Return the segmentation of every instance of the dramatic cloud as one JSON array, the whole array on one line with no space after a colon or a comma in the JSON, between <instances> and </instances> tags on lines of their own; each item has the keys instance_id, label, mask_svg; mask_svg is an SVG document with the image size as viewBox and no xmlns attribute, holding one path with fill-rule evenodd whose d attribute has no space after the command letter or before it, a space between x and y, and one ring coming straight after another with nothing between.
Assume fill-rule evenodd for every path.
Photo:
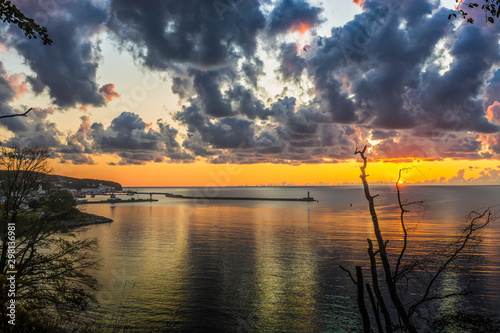
<instances>
[{"instance_id":1,"label":"dramatic cloud","mask_svg":"<svg viewBox=\"0 0 500 333\"><path fill-rule=\"evenodd\" d=\"M426 72L422 77L422 82L416 95L427 117L431 118L435 127L444 129L459 130L470 130L485 133L490 133L498 131L499 127L488 122L479 94L488 73L491 69L500 59L500 49L497 43L491 43L492 37L498 38L498 34L478 26L469 25L462 28L456 41L450 51L454 59L448 71L441 75L437 70Z\"/></svg>"},{"instance_id":2,"label":"dramatic cloud","mask_svg":"<svg viewBox=\"0 0 500 333\"><path fill-rule=\"evenodd\" d=\"M99 90L99 93L101 93L107 101L111 101L114 98L116 98L120 97L120 94L115 91L115 85L111 83L103 85Z\"/></svg>"},{"instance_id":3,"label":"dramatic cloud","mask_svg":"<svg viewBox=\"0 0 500 333\"><path fill-rule=\"evenodd\" d=\"M130 0L112 0L110 7L111 17L108 23L109 30L113 31L126 48L130 49L136 57L142 60L147 67L158 69L175 68L178 64L187 63L192 65L207 66L225 64L233 61L242 56L250 57L255 53L257 44L256 34L265 27L265 19L258 0L249 0L241 1L234 7L229 5L224 1L216 1L194 0L189 1L167 0L152 0L145 2Z\"/></svg>"},{"instance_id":4,"label":"dramatic cloud","mask_svg":"<svg viewBox=\"0 0 500 333\"><path fill-rule=\"evenodd\" d=\"M27 39L19 28L13 25L9 29L9 34L0 38L5 45L15 48L23 57L35 75L26 77L35 93L42 93L46 87L55 104L62 107L69 107L79 104L89 104L95 106L102 106L105 101L103 97L98 91L98 86L95 81L100 53L99 45L92 41L92 36L101 29L101 25L105 23L107 15L105 9L95 6L89 1L79 1L73 0L61 2L53 2L51 6L42 6L47 3L33 0L23 0L15 3L28 16L40 18L47 22L41 22L47 27L54 44L50 46L44 45L38 41Z\"/></svg>"},{"instance_id":5,"label":"dramatic cloud","mask_svg":"<svg viewBox=\"0 0 500 333\"><path fill-rule=\"evenodd\" d=\"M69 135L66 139L66 145L59 150L63 155L63 160L68 160L73 161L74 164L94 164L93 160L89 156L83 154L92 154L93 152L92 142L87 138L87 134L91 128L90 118L87 116L82 116L81 118L82 122L78 130L73 134Z\"/></svg>"},{"instance_id":6,"label":"dramatic cloud","mask_svg":"<svg viewBox=\"0 0 500 333\"><path fill-rule=\"evenodd\" d=\"M462 158L473 159L488 158L489 156L481 152L482 148L482 144L476 135L467 134L443 133L439 136L435 136L430 138L419 137L401 133L398 139L388 138L383 140L372 148L372 153L381 158L404 158L408 157L412 158L435 159L436 157L445 158Z\"/></svg>"},{"instance_id":7,"label":"dramatic cloud","mask_svg":"<svg viewBox=\"0 0 500 333\"><path fill-rule=\"evenodd\" d=\"M10 103L14 101L18 93L12 85L12 82L7 78L9 77L3 63L0 61L0 115L7 115L16 113L20 113L21 110L18 110L10 106ZM7 118L2 121L0 125L6 128L10 131L15 133L19 131L24 131L28 129L28 127L24 121L18 117L14 117L12 118ZM25 113L26 110L21 111Z\"/></svg>"},{"instance_id":8,"label":"dramatic cloud","mask_svg":"<svg viewBox=\"0 0 500 333\"><path fill-rule=\"evenodd\" d=\"M16 146L23 147L38 147L43 146L50 147L57 151L62 146L60 139L63 132L59 131L56 124L46 119L51 110L49 109L37 109L28 117L18 117L3 119L1 124L8 128L15 136L1 143L8 147ZM15 113L19 113L19 110L14 110Z\"/></svg>"},{"instance_id":9,"label":"dramatic cloud","mask_svg":"<svg viewBox=\"0 0 500 333\"><path fill-rule=\"evenodd\" d=\"M117 118L113 119L110 126L106 128L102 123L93 123L89 128L85 127L81 132L87 132L86 137L91 139L93 143L92 149L99 152L104 153L117 154L121 159L119 164L144 164L151 161L158 162L165 161L165 156L171 160L192 161L193 157L182 150L176 138L178 131L160 120L157 124L159 128L156 131L148 127L146 123L136 114L128 112L123 112ZM79 140L79 136L74 137L80 144L75 146L79 147L81 151L88 147Z\"/></svg>"},{"instance_id":10,"label":"dramatic cloud","mask_svg":"<svg viewBox=\"0 0 500 333\"><path fill-rule=\"evenodd\" d=\"M193 104L177 114L176 119L187 126L188 138L184 142L184 147L199 156L206 157L214 163L256 163L263 162L284 163L319 163L325 158L338 158L342 159L350 157L355 148L354 139L356 132L348 127L330 124L316 124L306 122L311 110L307 108L296 110L296 99L287 97L276 101L269 110L259 107L252 112L239 110L247 119L233 117L214 120L204 114L197 104ZM261 119L273 118L265 127L257 125L256 115L261 115Z\"/></svg>"},{"instance_id":11,"label":"dramatic cloud","mask_svg":"<svg viewBox=\"0 0 500 333\"><path fill-rule=\"evenodd\" d=\"M500 102L500 70L497 70L491 80L489 80L485 95L486 99L483 104L483 108L488 108L490 106L495 102Z\"/></svg>"},{"instance_id":12,"label":"dramatic cloud","mask_svg":"<svg viewBox=\"0 0 500 333\"><path fill-rule=\"evenodd\" d=\"M41 119L47 119L48 116L54 114L55 111L54 108L42 108L36 107L32 109L33 112L36 116L37 117Z\"/></svg>"},{"instance_id":13,"label":"dramatic cloud","mask_svg":"<svg viewBox=\"0 0 500 333\"><path fill-rule=\"evenodd\" d=\"M302 74L306 67L306 60L297 54L297 45L294 43L283 43L281 46L280 56L281 60L279 71L281 73L284 80L294 80L299 83Z\"/></svg>"},{"instance_id":14,"label":"dramatic cloud","mask_svg":"<svg viewBox=\"0 0 500 333\"><path fill-rule=\"evenodd\" d=\"M312 6L307 2L303 0L283 0L272 10L270 17L269 30L271 34L276 34L291 31L303 33L315 26L321 22L319 16L322 11L321 8Z\"/></svg>"},{"instance_id":15,"label":"dramatic cloud","mask_svg":"<svg viewBox=\"0 0 500 333\"><path fill-rule=\"evenodd\" d=\"M272 111L265 107L261 100L254 96L253 92L241 85L235 85L233 88L227 91L227 98L232 101L233 107L236 112L247 117L247 118L252 120L257 119L265 120L272 115Z\"/></svg>"},{"instance_id":16,"label":"dramatic cloud","mask_svg":"<svg viewBox=\"0 0 500 333\"><path fill-rule=\"evenodd\" d=\"M26 92L28 92L29 91L27 82L25 80L25 75L16 73L17 74L7 75L6 78L7 80L16 93L15 97L13 98L18 99L24 96Z\"/></svg>"},{"instance_id":17,"label":"dramatic cloud","mask_svg":"<svg viewBox=\"0 0 500 333\"><path fill-rule=\"evenodd\" d=\"M9 83L7 72L4 66L3 62L0 62L0 101L4 104L14 99L16 95L16 91L12 86L10 81Z\"/></svg>"},{"instance_id":18,"label":"dramatic cloud","mask_svg":"<svg viewBox=\"0 0 500 333\"><path fill-rule=\"evenodd\" d=\"M242 71L246 80L253 88L257 88L259 79L264 73L263 68L264 64L262 60L258 58L253 58L253 59L247 62L242 65Z\"/></svg>"},{"instance_id":19,"label":"dramatic cloud","mask_svg":"<svg viewBox=\"0 0 500 333\"><path fill-rule=\"evenodd\" d=\"M69 0L49 6L33 0L21 0L18 5L29 14L43 13L54 45L46 46L26 39L16 27L5 28L0 42L17 51L32 71L27 74L10 74L0 66L0 114L20 112L16 99L27 92L27 81L35 95L47 91L55 106L34 110L34 118L27 122L12 118L2 123L15 137L10 141L29 144L28 133L55 147L64 162L93 164L90 153L114 154L120 158L115 164L144 164L150 162L189 162L202 158L212 163L324 163L353 158L353 149L369 144L374 158L389 159L498 158L500 153L500 47L498 43L500 25L488 25L478 19L474 25L448 21L451 10L439 7L439 1L421 0L356 0L362 11L342 26L327 27L332 32L320 37L317 31L324 31L323 9L305 0L256 1L152 0L148 1L116 0L101 2ZM56 107L97 107L120 96L112 83L97 83L101 54L98 39L103 36L116 40L124 52L130 52L142 70L167 76L172 83L168 89L180 99L173 113L174 123L148 118L148 110L134 109L134 113L125 111L110 121L98 114L93 122L85 114L80 125L64 135L48 120ZM308 37L306 46L294 40ZM495 175L485 170L485 177Z\"/></svg>"},{"instance_id":20,"label":"dramatic cloud","mask_svg":"<svg viewBox=\"0 0 500 333\"><path fill-rule=\"evenodd\" d=\"M496 101L488 107L487 112L487 116L486 116L490 121L499 125L500 125L500 102Z\"/></svg>"},{"instance_id":21,"label":"dramatic cloud","mask_svg":"<svg viewBox=\"0 0 500 333\"><path fill-rule=\"evenodd\" d=\"M173 83L171 88L173 93L176 94L182 99L190 95L191 89L190 82L188 79L180 77L174 77L172 80Z\"/></svg>"},{"instance_id":22,"label":"dramatic cloud","mask_svg":"<svg viewBox=\"0 0 500 333\"><path fill-rule=\"evenodd\" d=\"M234 77L234 73L228 69L224 68L219 70L209 71L190 70L190 76L194 76L194 89L195 89L202 106L204 113L213 117L225 117L234 115L229 99L223 98L221 90L221 84L227 82L231 82Z\"/></svg>"},{"instance_id":23,"label":"dramatic cloud","mask_svg":"<svg viewBox=\"0 0 500 333\"><path fill-rule=\"evenodd\" d=\"M0 127L8 130L13 136L1 143L8 147L14 146L25 147L44 146L56 148L60 148L61 144L59 137L63 134L57 128L56 124L47 120L47 116L55 111L51 108L34 108L28 117L15 117L2 119L0 123ZM5 115L23 113L28 110L14 108L9 105L19 94L19 90L18 81L10 79L13 76L8 76L2 62L0 62L0 115Z\"/></svg>"}]
</instances>

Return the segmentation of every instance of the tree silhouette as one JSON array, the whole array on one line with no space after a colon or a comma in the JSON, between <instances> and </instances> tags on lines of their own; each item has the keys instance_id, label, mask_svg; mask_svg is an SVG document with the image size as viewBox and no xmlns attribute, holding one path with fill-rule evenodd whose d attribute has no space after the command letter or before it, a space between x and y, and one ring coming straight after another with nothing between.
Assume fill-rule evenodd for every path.
<instances>
[{"instance_id":1,"label":"tree silhouette","mask_svg":"<svg viewBox=\"0 0 500 333\"><path fill-rule=\"evenodd\" d=\"M38 332L44 332L41 328L50 323L56 323L58 319L66 319L79 314L94 302L93 292L97 287L97 281L92 274L97 262L93 256L97 243L94 239L79 240L73 233L63 233L59 231L61 221L65 221L67 212L72 208L74 200L68 200L66 192L61 191L52 197L52 203L61 205L56 213L45 204L33 211L27 205L46 173L50 171L47 161L52 154L48 148L15 148L0 148L0 168L5 170L0 181L0 192L4 200L0 205L0 332L28 332L30 327L36 327ZM10 323L10 304L15 304L15 326Z\"/></svg>"},{"instance_id":2,"label":"tree silhouette","mask_svg":"<svg viewBox=\"0 0 500 333\"><path fill-rule=\"evenodd\" d=\"M16 114L4 115L0 116L0 119L12 117L22 116L27 117L28 113L33 109L31 108L26 111L27 112Z\"/></svg>"},{"instance_id":3,"label":"tree silhouette","mask_svg":"<svg viewBox=\"0 0 500 333\"><path fill-rule=\"evenodd\" d=\"M9 1L0 0L0 19L7 23L12 24L16 24L24 32L25 36L31 39L36 39L40 37L44 45L49 45L53 42L49 37L47 32L47 28L41 26L36 23L33 19L28 17L21 12L18 8Z\"/></svg>"},{"instance_id":4,"label":"tree silhouette","mask_svg":"<svg viewBox=\"0 0 500 333\"><path fill-rule=\"evenodd\" d=\"M499 17L500 13L500 0L485 0L481 7L484 12L486 22L494 23L497 18ZM474 9L480 6L477 2L466 2L463 0L455 0L458 3L457 8L458 14L464 19L466 19L468 23L474 23L474 18L470 17L468 12L467 12L461 7L465 6L465 8ZM457 18L457 14L454 13L449 15L449 20L452 16Z\"/></svg>"},{"instance_id":5,"label":"tree silhouette","mask_svg":"<svg viewBox=\"0 0 500 333\"><path fill-rule=\"evenodd\" d=\"M421 201L402 201L400 188L401 170L396 185L398 206L400 213L399 219L403 233L402 245L399 250L395 249L389 250L387 246L389 240L384 239L376 210L375 199L378 195L372 195L367 180L366 170L367 166L366 147L361 151L356 149L355 154L359 154L362 159L361 175L365 196L368 203L376 240L367 239L370 267L371 283L367 282L363 285L363 271L361 266L356 266L356 279L347 268L340 266L357 286L357 294L358 306L363 322L364 332L372 332L371 325L365 300L365 286L367 291L378 331L383 332L392 332L399 331L417 333L417 321L425 305L430 305L434 302L447 298L465 296L469 291L453 292L447 293L440 290L439 283L445 273L460 265L459 260L474 251L474 247L480 243L479 233L496 218L490 208L477 212L473 211L467 216L465 225L461 232L447 248L437 254L423 258L414 258L408 255L408 234L405 220L405 216L411 206L422 205Z\"/></svg>"}]
</instances>

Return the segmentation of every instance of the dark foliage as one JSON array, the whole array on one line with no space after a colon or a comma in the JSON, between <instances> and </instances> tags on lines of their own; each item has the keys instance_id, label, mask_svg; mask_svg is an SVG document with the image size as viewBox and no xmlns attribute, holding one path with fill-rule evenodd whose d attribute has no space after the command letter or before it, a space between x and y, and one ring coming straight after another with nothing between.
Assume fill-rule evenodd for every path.
<instances>
[{"instance_id":1,"label":"dark foliage","mask_svg":"<svg viewBox=\"0 0 500 333\"><path fill-rule=\"evenodd\" d=\"M462 18L467 20L468 23L474 23L474 19L470 16L468 11L469 9L473 10L480 7L484 12L485 17L485 21L493 24L500 14L500 0L485 0L482 4L475 2L466 2L463 0L455 0L459 4L457 12ZM457 14L453 13L454 14L450 14L448 18L451 19L451 17L457 17Z\"/></svg>"},{"instance_id":2,"label":"dark foliage","mask_svg":"<svg viewBox=\"0 0 500 333\"><path fill-rule=\"evenodd\" d=\"M25 36L31 39L37 39L38 37L42 40L44 45L49 45L53 42L48 36L47 29L39 25L32 19L26 16L14 5L9 1L0 0L0 19L7 23L11 24L15 24L24 32Z\"/></svg>"}]
</instances>

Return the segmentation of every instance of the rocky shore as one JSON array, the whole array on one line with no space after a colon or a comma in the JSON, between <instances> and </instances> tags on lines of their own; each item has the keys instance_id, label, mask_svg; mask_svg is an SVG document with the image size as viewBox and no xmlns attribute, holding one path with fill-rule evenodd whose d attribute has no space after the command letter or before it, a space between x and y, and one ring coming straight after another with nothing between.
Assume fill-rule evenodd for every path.
<instances>
[{"instance_id":1,"label":"rocky shore","mask_svg":"<svg viewBox=\"0 0 500 333\"><path fill-rule=\"evenodd\" d=\"M109 218L93 214L83 212L79 213L81 214L79 218L68 221L60 221L59 226L62 228L70 229L85 226L104 223L108 223L113 222L113 220Z\"/></svg>"}]
</instances>

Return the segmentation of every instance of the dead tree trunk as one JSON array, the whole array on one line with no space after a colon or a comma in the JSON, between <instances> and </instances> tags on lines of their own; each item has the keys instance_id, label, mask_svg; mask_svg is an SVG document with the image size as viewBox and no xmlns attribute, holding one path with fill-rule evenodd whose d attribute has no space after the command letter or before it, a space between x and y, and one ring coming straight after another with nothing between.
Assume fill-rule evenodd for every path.
<instances>
[{"instance_id":1,"label":"dead tree trunk","mask_svg":"<svg viewBox=\"0 0 500 333\"><path fill-rule=\"evenodd\" d=\"M370 321L367 309L365 304L364 297L364 290L363 275L362 271L361 266L356 266L356 273L357 295L358 307L359 309L362 317L363 323L363 328L365 333L370 333Z\"/></svg>"},{"instance_id":2,"label":"dead tree trunk","mask_svg":"<svg viewBox=\"0 0 500 333\"><path fill-rule=\"evenodd\" d=\"M383 333L382 322L381 324L379 307L375 300L374 296L369 283L366 283L366 287L372 307L374 314L377 326L379 333Z\"/></svg>"},{"instance_id":3,"label":"dead tree trunk","mask_svg":"<svg viewBox=\"0 0 500 333\"><path fill-rule=\"evenodd\" d=\"M366 172L367 162L367 158L364 154L366 150L366 145L362 151L356 150L354 154L359 154L363 160L363 165L360 169L362 174L360 176L362 180L365 196L369 204L369 208L371 216L375 234L379 248L379 252L385 274L386 283L389 290L390 297L396 309L398 314L406 329L411 333L417 333L416 329L411 322L408 314L403 304L402 303L397 290L386 251L386 246L383 239L379 226L378 218L375 210L374 199L377 195L373 196L370 193Z\"/></svg>"},{"instance_id":4,"label":"dead tree trunk","mask_svg":"<svg viewBox=\"0 0 500 333\"><path fill-rule=\"evenodd\" d=\"M392 327L392 323L389 312L386 305L381 292L380 289L377 270L376 263L375 253L373 251L373 245L372 240L368 238L367 240L369 245L368 248L368 252L370 260L371 266L372 281L373 287L378 304L379 304L380 310L384 318L386 330L387 333L392 333L393 331Z\"/></svg>"}]
</instances>

